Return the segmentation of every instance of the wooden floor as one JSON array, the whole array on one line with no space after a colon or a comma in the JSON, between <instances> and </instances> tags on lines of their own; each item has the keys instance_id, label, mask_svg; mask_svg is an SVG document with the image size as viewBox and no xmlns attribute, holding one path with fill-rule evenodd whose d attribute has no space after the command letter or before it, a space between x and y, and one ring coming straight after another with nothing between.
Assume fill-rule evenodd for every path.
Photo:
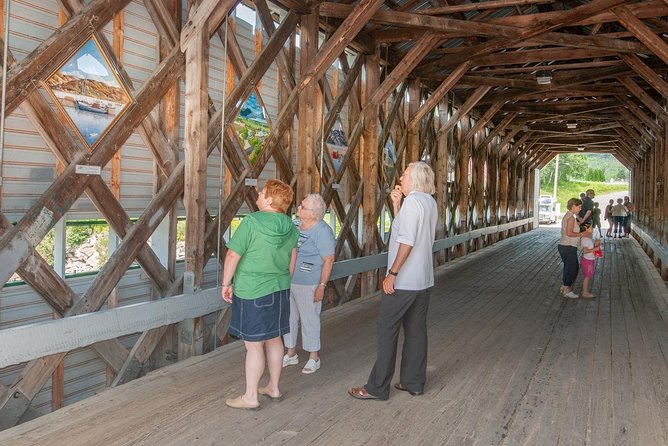
<instances>
[{"instance_id":1,"label":"wooden floor","mask_svg":"<svg viewBox=\"0 0 668 446\"><path fill-rule=\"evenodd\" d=\"M282 379L283 403L264 401L260 412L238 411L225 407L225 399L243 392L243 351L240 343L154 372L145 377L17 427L0 433L1 445L250 445L254 444L387 445L581 445L668 445L668 290L638 244L629 238L604 242L605 256L599 261L593 292L600 296L597 300L564 300L558 295L562 267L556 248L558 231L543 227L460 259L437 271L437 285L432 296L429 318L429 353L427 393L417 398L394 390L387 402L355 400L346 394L347 387L364 384L375 358L375 331L378 297L358 301L324 313L322 369L313 375L303 375L297 365L284 370Z\"/></svg>"}]
</instances>

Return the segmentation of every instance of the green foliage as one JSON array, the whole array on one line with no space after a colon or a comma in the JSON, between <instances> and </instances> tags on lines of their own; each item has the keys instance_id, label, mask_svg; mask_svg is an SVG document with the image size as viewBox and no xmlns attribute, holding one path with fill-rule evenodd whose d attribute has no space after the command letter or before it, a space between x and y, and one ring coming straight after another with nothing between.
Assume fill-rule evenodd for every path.
<instances>
[{"instance_id":1,"label":"green foliage","mask_svg":"<svg viewBox=\"0 0 668 446\"><path fill-rule=\"evenodd\" d=\"M605 173L603 169L595 169L589 168L586 175L585 179L588 181L603 182L606 180Z\"/></svg>"},{"instance_id":2,"label":"green foliage","mask_svg":"<svg viewBox=\"0 0 668 446\"><path fill-rule=\"evenodd\" d=\"M109 257L109 231L106 225L103 231L96 230L95 232L100 235L95 246L95 250L96 250L99 256L99 261L101 265L104 265L107 261Z\"/></svg>"},{"instance_id":3,"label":"green foliage","mask_svg":"<svg viewBox=\"0 0 668 446\"><path fill-rule=\"evenodd\" d=\"M77 225L75 226L68 226L66 233L66 244L69 249L74 250L82 245L92 236L94 231L92 226L81 226Z\"/></svg>"},{"instance_id":4,"label":"green foliage","mask_svg":"<svg viewBox=\"0 0 668 446\"><path fill-rule=\"evenodd\" d=\"M44 238L36 248L36 251L47 261L49 265L54 266L54 231L53 229L48 232Z\"/></svg>"},{"instance_id":5,"label":"green foliage","mask_svg":"<svg viewBox=\"0 0 668 446\"><path fill-rule=\"evenodd\" d=\"M249 157L251 164L254 164L257 158L257 157L262 149L263 141L257 136L253 136L253 137L248 140L248 141L250 145L253 149L251 154Z\"/></svg>"},{"instance_id":6,"label":"green foliage","mask_svg":"<svg viewBox=\"0 0 668 446\"><path fill-rule=\"evenodd\" d=\"M629 172L626 168L622 167L621 167L612 175L612 179L616 181L628 181L629 179Z\"/></svg>"},{"instance_id":7,"label":"green foliage","mask_svg":"<svg viewBox=\"0 0 668 446\"><path fill-rule=\"evenodd\" d=\"M612 154L587 154L588 160L589 162L588 167L594 169L600 169L604 171L605 177L607 179L617 181L628 181L628 170L621 165L614 157Z\"/></svg>"},{"instance_id":8,"label":"green foliage","mask_svg":"<svg viewBox=\"0 0 668 446\"><path fill-rule=\"evenodd\" d=\"M179 220L177 221L177 225L176 240L179 242L185 242L185 232L186 224L185 220Z\"/></svg>"},{"instance_id":9,"label":"green foliage","mask_svg":"<svg viewBox=\"0 0 668 446\"><path fill-rule=\"evenodd\" d=\"M244 148L249 157L251 164L254 164L262 148L264 140L270 131L266 124L249 119L238 117L234 123L235 130L244 144Z\"/></svg>"},{"instance_id":10,"label":"green foliage","mask_svg":"<svg viewBox=\"0 0 668 446\"><path fill-rule=\"evenodd\" d=\"M587 156L583 154L564 154L559 156L559 170L558 172L560 180L564 179L569 180L576 180L583 179L586 174L588 169ZM554 184L554 175L556 163L556 157L541 170L541 186L546 187L550 184Z\"/></svg>"}]
</instances>

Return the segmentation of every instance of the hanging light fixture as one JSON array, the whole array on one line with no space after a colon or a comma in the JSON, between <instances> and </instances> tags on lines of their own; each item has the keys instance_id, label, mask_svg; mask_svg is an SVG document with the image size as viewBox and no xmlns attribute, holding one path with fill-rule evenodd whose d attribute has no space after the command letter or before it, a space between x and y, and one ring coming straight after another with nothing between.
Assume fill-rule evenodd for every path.
<instances>
[{"instance_id":1,"label":"hanging light fixture","mask_svg":"<svg viewBox=\"0 0 668 446\"><path fill-rule=\"evenodd\" d=\"M536 75L536 80L539 85L544 85L551 84L552 80L552 76L551 72L547 71L538 71Z\"/></svg>"},{"instance_id":2,"label":"hanging light fixture","mask_svg":"<svg viewBox=\"0 0 668 446\"><path fill-rule=\"evenodd\" d=\"M585 149L585 147L583 146L578 146L577 149L579 151L584 151Z\"/></svg>"},{"instance_id":3,"label":"hanging light fixture","mask_svg":"<svg viewBox=\"0 0 668 446\"><path fill-rule=\"evenodd\" d=\"M566 123L566 127L569 129L575 129L577 126L577 122L575 121L569 121Z\"/></svg>"}]
</instances>

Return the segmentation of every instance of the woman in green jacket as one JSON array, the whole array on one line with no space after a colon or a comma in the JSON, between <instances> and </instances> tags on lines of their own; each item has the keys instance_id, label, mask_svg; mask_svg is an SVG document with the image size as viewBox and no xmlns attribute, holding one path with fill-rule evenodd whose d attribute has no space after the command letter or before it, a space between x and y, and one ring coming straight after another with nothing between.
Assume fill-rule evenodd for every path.
<instances>
[{"instance_id":1,"label":"woman in green jacket","mask_svg":"<svg viewBox=\"0 0 668 446\"><path fill-rule=\"evenodd\" d=\"M268 180L256 201L259 211L245 217L227 245L228 251L225 257L222 288L223 299L232 305L232 318L229 331L231 335L243 340L247 351L245 367L246 377L246 391L242 396L225 401L228 406L241 409L259 409L258 393L277 401L282 398L278 385L282 368L283 344L281 336L289 332L290 296L290 280L297 254L296 249L299 233L292 221L286 214L293 197L293 190L286 184L277 180ZM265 352L269 375L269 383L264 387L258 387L265 367Z\"/></svg>"}]
</instances>

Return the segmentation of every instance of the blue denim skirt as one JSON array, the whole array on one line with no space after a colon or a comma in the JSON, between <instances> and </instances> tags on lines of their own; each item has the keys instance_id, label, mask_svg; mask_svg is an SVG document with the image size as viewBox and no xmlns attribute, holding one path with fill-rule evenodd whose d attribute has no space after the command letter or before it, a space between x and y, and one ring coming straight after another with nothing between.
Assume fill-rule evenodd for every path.
<instances>
[{"instance_id":1,"label":"blue denim skirt","mask_svg":"<svg viewBox=\"0 0 668 446\"><path fill-rule=\"evenodd\" d=\"M278 291L255 299L242 299L233 294L232 309L232 315L229 332L233 336L246 341L257 342L272 339L289 333L290 299L290 289Z\"/></svg>"}]
</instances>

